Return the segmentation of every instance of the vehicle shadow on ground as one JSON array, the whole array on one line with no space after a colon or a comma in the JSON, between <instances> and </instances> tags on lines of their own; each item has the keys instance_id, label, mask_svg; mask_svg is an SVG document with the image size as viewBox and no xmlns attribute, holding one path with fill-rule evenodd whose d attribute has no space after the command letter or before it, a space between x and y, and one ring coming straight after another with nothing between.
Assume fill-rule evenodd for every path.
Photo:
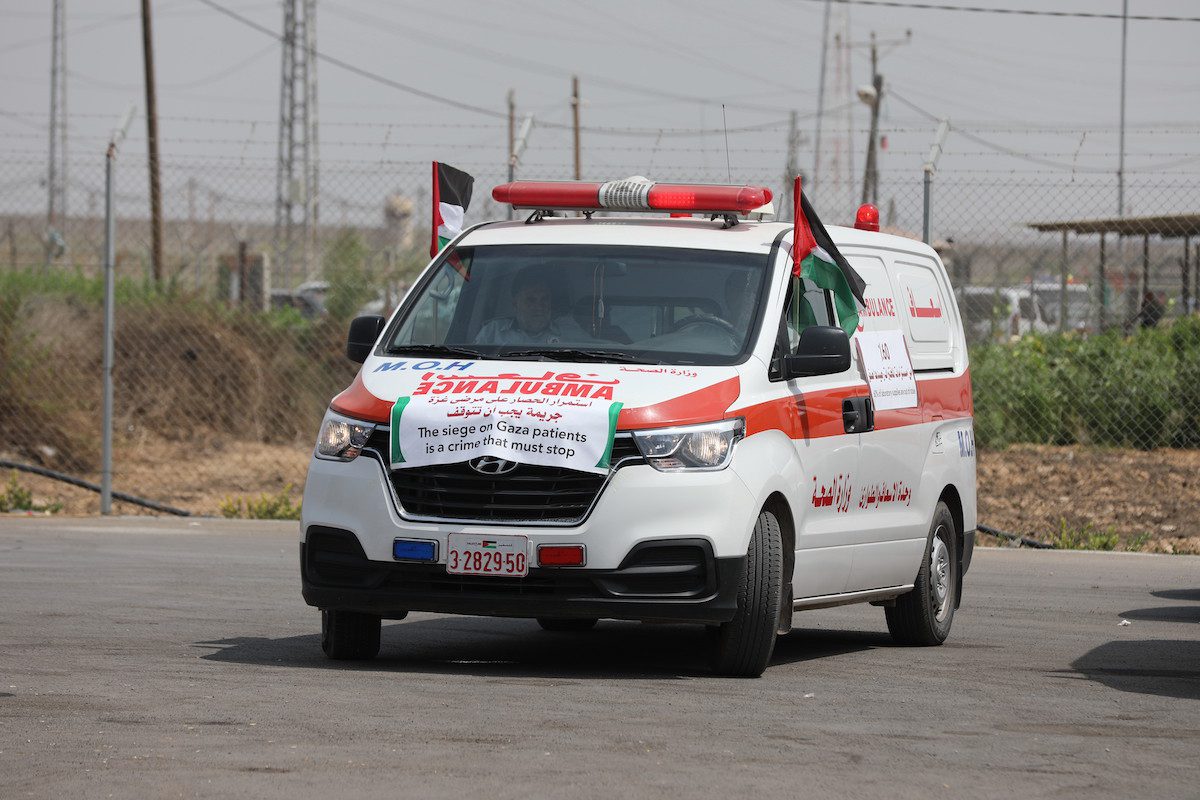
<instances>
[{"instance_id":1,"label":"vehicle shadow on ground","mask_svg":"<svg viewBox=\"0 0 1200 800\"><path fill-rule=\"evenodd\" d=\"M1200 604L1184 606L1170 606L1136 609L1123 612L1119 616L1131 620L1182 623L1200 623Z\"/></svg>"},{"instance_id":2,"label":"vehicle shadow on ground","mask_svg":"<svg viewBox=\"0 0 1200 800\"><path fill-rule=\"evenodd\" d=\"M383 626L380 656L369 662L334 662L323 657L318 634L274 638L238 637L193 643L194 647L213 650L200 658L210 661L263 666L465 675L541 677L678 678L709 676L707 635L703 628L693 625L648 625L604 620L592 631L576 633L542 631L534 621L496 618L462 617L411 620ZM843 656L892 644L888 634L872 632L798 629L777 640L772 666Z\"/></svg>"},{"instance_id":3,"label":"vehicle shadow on ground","mask_svg":"<svg viewBox=\"0 0 1200 800\"><path fill-rule=\"evenodd\" d=\"M1102 685L1122 691L1185 699L1200 699L1200 640L1137 640L1129 639L1111 641L1090 651L1072 663L1072 668L1085 677Z\"/></svg>"},{"instance_id":4,"label":"vehicle shadow on ground","mask_svg":"<svg viewBox=\"0 0 1200 800\"><path fill-rule=\"evenodd\" d=\"M1195 601L1200 602L1200 588L1194 588L1190 589L1178 589L1162 590L1151 592L1151 595L1163 599L1174 600Z\"/></svg>"}]
</instances>

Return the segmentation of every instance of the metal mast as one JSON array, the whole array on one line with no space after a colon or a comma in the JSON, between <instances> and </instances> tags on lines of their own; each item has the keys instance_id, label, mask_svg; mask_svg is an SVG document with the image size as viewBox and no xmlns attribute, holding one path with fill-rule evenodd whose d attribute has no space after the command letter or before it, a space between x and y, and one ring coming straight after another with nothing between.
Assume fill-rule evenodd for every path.
<instances>
[{"instance_id":1,"label":"metal mast","mask_svg":"<svg viewBox=\"0 0 1200 800\"><path fill-rule=\"evenodd\" d=\"M318 270L319 185L316 48L316 0L283 0L283 33L274 254L274 270L288 288L315 277Z\"/></svg>"},{"instance_id":2,"label":"metal mast","mask_svg":"<svg viewBox=\"0 0 1200 800\"><path fill-rule=\"evenodd\" d=\"M65 0L54 0L52 10L51 79L49 126L49 148L47 172L47 214L46 259L47 265L61 255L65 247L67 204L67 137L66 90Z\"/></svg>"}]
</instances>

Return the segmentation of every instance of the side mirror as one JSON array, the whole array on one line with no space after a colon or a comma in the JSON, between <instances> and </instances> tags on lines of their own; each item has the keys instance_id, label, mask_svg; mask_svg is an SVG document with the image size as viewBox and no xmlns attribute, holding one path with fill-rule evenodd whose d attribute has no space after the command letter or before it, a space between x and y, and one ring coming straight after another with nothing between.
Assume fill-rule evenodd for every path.
<instances>
[{"instance_id":1,"label":"side mirror","mask_svg":"<svg viewBox=\"0 0 1200 800\"><path fill-rule=\"evenodd\" d=\"M811 326L802 331L797 347L797 354L784 356L782 372L785 380L802 377L836 374L846 370L850 367L851 361L849 336L840 328L828 326Z\"/></svg>"},{"instance_id":2,"label":"side mirror","mask_svg":"<svg viewBox=\"0 0 1200 800\"><path fill-rule=\"evenodd\" d=\"M346 349L346 354L349 359L357 363L364 363L387 322L383 316L373 315L356 317L350 324Z\"/></svg>"}]
</instances>

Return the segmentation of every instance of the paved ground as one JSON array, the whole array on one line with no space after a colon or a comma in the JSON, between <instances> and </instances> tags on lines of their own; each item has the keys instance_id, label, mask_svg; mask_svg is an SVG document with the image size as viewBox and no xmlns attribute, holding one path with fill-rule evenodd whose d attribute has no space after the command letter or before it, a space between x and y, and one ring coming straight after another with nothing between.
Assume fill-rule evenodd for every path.
<instances>
[{"instance_id":1,"label":"paved ground","mask_svg":"<svg viewBox=\"0 0 1200 800\"><path fill-rule=\"evenodd\" d=\"M548 634L526 621L420 615L384 627L383 656L366 668L331 665L319 652L317 616L300 599L294 524L139 519L0 519L0 797L340 797L499 798L782 797L1200 797L1200 557L979 550L951 640L941 649L891 647L880 610L863 606L805 613L777 649L774 666L758 681L713 679L703 671L702 634L689 627L605 623L589 634Z\"/></svg>"}]
</instances>

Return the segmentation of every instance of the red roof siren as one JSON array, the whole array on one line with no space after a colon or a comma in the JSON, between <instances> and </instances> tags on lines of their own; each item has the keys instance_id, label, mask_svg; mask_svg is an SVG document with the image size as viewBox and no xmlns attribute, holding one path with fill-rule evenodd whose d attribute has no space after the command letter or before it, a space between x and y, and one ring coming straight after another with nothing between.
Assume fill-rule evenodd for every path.
<instances>
[{"instance_id":1,"label":"red roof siren","mask_svg":"<svg viewBox=\"0 0 1200 800\"><path fill-rule=\"evenodd\" d=\"M857 209L854 227L861 230L877 232L880 230L879 215L879 210L875 205L867 203L862 205Z\"/></svg>"}]
</instances>

